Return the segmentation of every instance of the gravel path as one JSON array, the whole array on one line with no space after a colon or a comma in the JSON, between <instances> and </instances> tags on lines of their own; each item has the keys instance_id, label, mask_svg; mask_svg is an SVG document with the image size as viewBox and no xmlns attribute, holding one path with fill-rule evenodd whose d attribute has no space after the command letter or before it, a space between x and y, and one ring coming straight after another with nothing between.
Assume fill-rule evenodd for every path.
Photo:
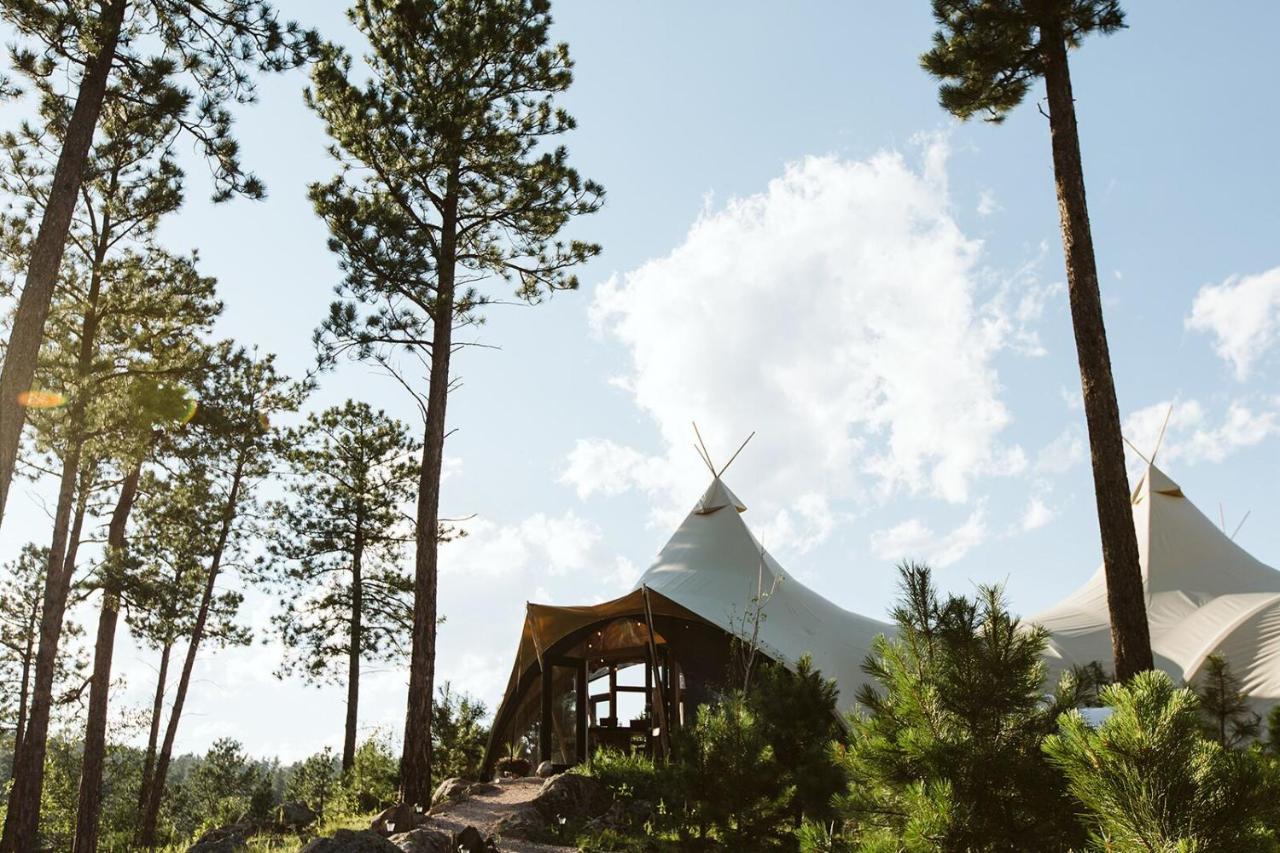
<instances>
[{"instance_id":1,"label":"gravel path","mask_svg":"<svg viewBox=\"0 0 1280 853\"><path fill-rule=\"evenodd\" d=\"M452 832L459 831L469 825L474 826L487 836L492 834L494 825L502 818L530 802L540 790L544 780L535 777L503 781L494 792L470 796L433 812L431 826ZM515 853L564 853L575 849L570 847L549 845L511 839L498 841L499 850Z\"/></svg>"}]
</instances>

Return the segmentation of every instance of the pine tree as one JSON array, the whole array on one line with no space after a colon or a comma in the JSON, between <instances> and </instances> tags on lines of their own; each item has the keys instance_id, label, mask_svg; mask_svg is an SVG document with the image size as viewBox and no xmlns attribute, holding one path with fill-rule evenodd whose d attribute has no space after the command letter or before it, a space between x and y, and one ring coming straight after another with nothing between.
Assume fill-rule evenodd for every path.
<instances>
[{"instance_id":1,"label":"pine tree","mask_svg":"<svg viewBox=\"0 0 1280 853\"><path fill-rule=\"evenodd\" d=\"M1214 652L1205 659L1202 671L1197 676L1194 687L1208 734L1224 747L1239 747L1257 738L1261 732L1261 717L1251 706L1242 688L1242 683L1222 654Z\"/></svg>"},{"instance_id":2,"label":"pine tree","mask_svg":"<svg viewBox=\"0 0 1280 853\"><path fill-rule=\"evenodd\" d=\"M218 529L208 524L214 488L203 470L170 453L156 471L144 474L139 488L137 528L130 544L130 556L136 567L125 617L134 636L143 645L159 652L153 704L147 716L149 724L138 793L138 812L145 808L156 763L173 649L193 635L204 593L204 558L216 548ZM234 590L214 593L201 632L202 648L249 644L252 635L235 621L244 595Z\"/></svg>"},{"instance_id":3,"label":"pine tree","mask_svg":"<svg viewBox=\"0 0 1280 853\"><path fill-rule=\"evenodd\" d=\"M210 162L216 201L238 194L254 198L263 196L262 182L241 167L228 104L250 102L255 98L252 70L275 71L295 66L313 56L318 37L292 23L281 25L272 6L264 0L63 0L37 3L32 0L16 0L0 5L0 14L24 40L16 55L19 70L31 80L42 81L65 75L78 87L74 106L58 110L62 126L56 164L31 250L26 276L0 374L0 519L4 511L26 413L19 398L31 389L44 329L98 124L107 102L127 103L147 111L153 124L176 123L175 131L195 140ZM14 850L15 839L7 831L0 848ZM24 828L31 825L30 808L22 808ZM32 843L25 828L19 840Z\"/></svg>"},{"instance_id":4,"label":"pine tree","mask_svg":"<svg viewBox=\"0 0 1280 853\"><path fill-rule=\"evenodd\" d=\"M182 416L181 390L173 383L200 362L198 339L220 309L211 280L198 274L191 259L172 256L155 246L153 236L159 217L181 204L180 176L164 144L175 131L176 123L147 124L134 109L111 104L104 113L101 139L94 149L81 190L81 212L71 229L72 251L67 255L46 328L47 337L36 375L43 393L59 406L39 410L34 419L36 447L48 455L60 471L28 732L15 761L15 783L10 793L5 835L20 847L36 830L50 708L53 668L86 514L112 460L127 460L122 467L128 469L157 422ZM38 201L44 176L37 160L24 158L22 142L7 136L2 144L25 171L8 181L20 183ZM95 680L102 714L110 667ZM52 115L60 103L50 91L44 91L43 108ZM108 666L106 623L98 645ZM101 752L96 750L89 759L101 763ZM58 128L53 118L45 127Z\"/></svg>"},{"instance_id":5,"label":"pine tree","mask_svg":"<svg viewBox=\"0 0 1280 853\"><path fill-rule=\"evenodd\" d=\"M158 817L177 734L195 665L217 597L217 583L222 574L240 559L258 510L257 486L271 472L279 445L277 432L271 425L272 418L297 409L309 387L291 381L276 370L273 356L261 357L224 343L211 360L211 368L195 390L200 405L188 429L183 431L184 443L177 453L182 463L173 474L183 486L195 485L188 495L187 523L203 525L213 536L193 538L190 544L199 542L209 549L201 553L200 595L187 641L187 647L168 720L145 795L137 842L148 847L155 844Z\"/></svg>"},{"instance_id":6,"label":"pine tree","mask_svg":"<svg viewBox=\"0 0 1280 853\"><path fill-rule=\"evenodd\" d=\"M1112 713L1096 728L1075 711L1061 716L1059 733L1046 739L1044 751L1065 773L1071 794L1084 805L1095 850L1200 851L1273 851L1277 840L1262 819L1275 795L1274 784L1263 772L1257 752L1227 749L1202 735L1203 723L1194 691L1176 687L1164 672L1144 672L1127 683L1108 686L1102 692L1102 702Z\"/></svg>"},{"instance_id":7,"label":"pine tree","mask_svg":"<svg viewBox=\"0 0 1280 853\"><path fill-rule=\"evenodd\" d=\"M287 431L283 456L289 465L288 499L273 503L265 573L282 592L282 609L272 620L288 653L281 674L299 672L311 683L346 683L347 705L341 767L344 774L351 769L356 749L361 662L404 659L413 616L411 576L399 567L403 546L412 533L404 510L412 500L418 472L418 446L409 436L406 426L361 402L349 401L309 417L303 427Z\"/></svg>"},{"instance_id":8,"label":"pine tree","mask_svg":"<svg viewBox=\"0 0 1280 853\"><path fill-rule=\"evenodd\" d=\"M847 835L862 848L1006 851L1023 850L1026 839L1035 839L1038 850L1065 850L1079 835L1060 776L1041 754L1042 739L1052 731L1059 712L1082 701L1077 682L1068 676L1050 701L1045 699L1044 629L1026 626L1008 612L997 588L983 588L974 600L956 596L939 599L927 567L905 564L902 571L902 603L895 609L896 637L879 639L863 668L873 681L857 694L862 714L852 719L853 733L844 760L850 782L839 806Z\"/></svg>"},{"instance_id":9,"label":"pine tree","mask_svg":"<svg viewBox=\"0 0 1280 853\"><path fill-rule=\"evenodd\" d=\"M434 678L440 487L451 360L457 327L480 321L482 308L493 300L485 285L507 282L522 300L534 303L553 291L577 286L569 270L599 252L595 244L558 238L572 217L599 209L603 188L580 178L554 140L575 125L570 115L554 105L554 96L568 88L572 77L567 45L550 45L548 0L357 0L350 17L371 45L364 64L372 78L363 84L352 82L352 58L338 46L325 45L306 98L325 123L341 173L331 181L311 187L311 198L328 227L345 276L336 302L317 337L326 364L345 354L373 361L394 372L418 395L425 429L416 518L415 606L402 769L402 797L406 803L427 807L431 799L431 706ZM425 395L398 361L402 355L411 363L429 363Z\"/></svg>"},{"instance_id":10,"label":"pine tree","mask_svg":"<svg viewBox=\"0 0 1280 853\"><path fill-rule=\"evenodd\" d=\"M1107 587L1116 677L1123 681L1153 665L1136 536L1133 525L1118 406L1107 341L1086 197L1068 53L1092 33L1110 34L1125 26L1119 0L933 0L933 11L939 27L933 48L922 56L923 68L941 80L940 103L948 111L964 120L980 114L997 123L1025 98L1035 77L1045 79L1054 167L1073 327L1080 370Z\"/></svg>"},{"instance_id":11,"label":"pine tree","mask_svg":"<svg viewBox=\"0 0 1280 853\"><path fill-rule=\"evenodd\" d=\"M449 778L479 779L489 732L484 722L487 712L484 703L467 694L454 692L447 680L438 688L433 705L432 723L434 787Z\"/></svg>"},{"instance_id":12,"label":"pine tree","mask_svg":"<svg viewBox=\"0 0 1280 853\"><path fill-rule=\"evenodd\" d=\"M12 733L15 756L23 738L31 696L48 557L47 549L28 543L17 558L5 565L0 575L0 679L8 688L0 699L0 727ZM69 691L80 680L87 664L79 650L64 641L56 663L53 694L55 703L69 699ZM68 621L63 626L64 638L68 640L80 637L84 631L75 623Z\"/></svg>"}]
</instances>

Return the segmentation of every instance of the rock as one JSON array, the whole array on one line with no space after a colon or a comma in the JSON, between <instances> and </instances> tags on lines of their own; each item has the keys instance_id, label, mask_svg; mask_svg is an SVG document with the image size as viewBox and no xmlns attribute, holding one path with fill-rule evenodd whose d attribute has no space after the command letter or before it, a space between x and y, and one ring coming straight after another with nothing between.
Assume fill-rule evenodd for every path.
<instances>
[{"instance_id":1,"label":"rock","mask_svg":"<svg viewBox=\"0 0 1280 853\"><path fill-rule=\"evenodd\" d=\"M549 760L540 763L536 770L536 776L543 778L548 778L555 774L554 767Z\"/></svg>"},{"instance_id":2,"label":"rock","mask_svg":"<svg viewBox=\"0 0 1280 853\"><path fill-rule=\"evenodd\" d=\"M656 816L656 809L653 803L647 800L638 799L626 804L627 816L630 821L632 826L640 827Z\"/></svg>"},{"instance_id":3,"label":"rock","mask_svg":"<svg viewBox=\"0 0 1280 853\"><path fill-rule=\"evenodd\" d=\"M498 793L502 790L498 785L484 782L477 782L467 786L464 793L468 796L485 796Z\"/></svg>"},{"instance_id":4,"label":"rock","mask_svg":"<svg viewBox=\"0 0 1280 853\"><path fill-rule=\"evenodd\" d=\"M574 773L565 773L547 780L531 803L548 823L585 821L600 816L608 810L613 800L612 790L599 779Z\"/></svg>"},{"instance_id":5,"label":"rock","mask_svg":"<svg viewBox=\"0 0 1280 853\"><path fill-rule=\"evenodd\" d=\"M598 833L604 830L623 830L629 825L629 816L628 811L621 801L615 800L603 814L588 821L584 828L593 833Z\"/></svg>"},{"instance_id":6,"label":"rock","mask_svg":"<svg viewBox=\"0 0 1280 853\"><path fill-rule=\"evenodd\" d=\"M251 822L246 820L213 829L206 832L188 849L187 853L240 853L247 850L247 839L255 834L256 828Z\"/></svg>"},{"instance_id":7,"label":"rock","mask_svg":"<svg viewBox=\"0 0 1280 853\"><path fill-rule=\"evenodd\" d=\"M549 835L548 823L534 806L527 805L501 818L493 828L494 835L500 838L537 841Z\"/></svg>"},{"instance_id":8,"label":"rock","mask_svg":"<svg viewBox=\"0 0 1280 853\"><path fill-rule=\"evenodd\" d=\"M425 824L428 820L427 816L418 814L412 806L403 803L399 803L387 808L371 821L370 830L382 836L388 836L395 834L407 833Z\"/></svg>"},{"instance_id":9,"label":"rock","mask_svg":"<svg viewBox=\"0 0 1280 853\"><path fill-rule=\"evenodd\" d=\"M301 801L294 800L282 803L278 808L276 814L276 822L279 827L296 830L301 829L315 822L319 817L314 810Z\"/></svg>"},{"instance_id":10,"label":"rock","mask_svg":"<svg viewBox=\"0 0 1280 853\"><path fill-rule=\"evenodd\" d=\"M449 834L435 829L423 827L404 833L398 833L390 837L389 841L406 853L453 853L454 849L453 837Z\"/></svg>"},{"instance_id":11,"label":"rock","mask_svg":"<svg viewBox=\"0 0 1280 853\"><path fill-rule=\"evenodd\" d=\"M471 783L458 777L443 780L432 795L431 806L435 806L442 803L461 799L467 795L467 790Z\"/></svg>"},{"instance_id":12,"label":"rock","mask_svg":"<svg viewBox=\"0 0 1280 853\"><path fill-rule=\"evenodd\" d=\"M497 761L495 765L495 773L500 776L525 777L530 775L533 769L531 764L527 759L506 757Z\"/></svg>"},{"instance_id":13,"label":"rock","mask_svg":"<svg viewBox=\"0 0 1280 853\"><path fill-rule=\"evenodd\" d=\"M302 848L301 853L403 853L402 849L375 832L340 829L332 837L316 838Z\"/></svg>"},{"instance_id":14,"label":"rock","mask_svg":"<svg viewBox=\"0 0 1280 853\"><path fill-rule=\"evenodd\" d=\"M454 835L452 841L454 849L462 853L497 853L497 848L492 839L485 838L482 833L473 826L468 826Z\"/></svg>"},{"instance_id":15,"label":"rock","mask_svg":"<svg viewBox=\"0 0 1280 853\"><path fill-rule=\"evenodd\" d=\"M249 849L245 838L237 834L228 834L215 839L205 840L203 838L187 849L187 853L246 853Z\"/></svg>"}]
</instances>

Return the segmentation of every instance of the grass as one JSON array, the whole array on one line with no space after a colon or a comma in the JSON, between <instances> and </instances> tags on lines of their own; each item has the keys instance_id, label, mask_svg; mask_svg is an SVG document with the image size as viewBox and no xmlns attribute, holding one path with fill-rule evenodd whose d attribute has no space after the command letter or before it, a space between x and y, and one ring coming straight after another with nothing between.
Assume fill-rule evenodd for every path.
<instances>
[{"instance_id":1,"label":"grass","mask_svg":"<svg viewBox=\"0 0 1280 853\"><path fill-rule=\"evenodd\" d=\"M252 853L297 853L313 838L333 835L339 829L363 830L368 828L376 812L366 814L352 815L340 815L326 818L300 835L257 835L247 839L248 850ZM160 848L160 853L184 853L195 840L194 838L181 843Z\"/></svg>"}]
</instances>

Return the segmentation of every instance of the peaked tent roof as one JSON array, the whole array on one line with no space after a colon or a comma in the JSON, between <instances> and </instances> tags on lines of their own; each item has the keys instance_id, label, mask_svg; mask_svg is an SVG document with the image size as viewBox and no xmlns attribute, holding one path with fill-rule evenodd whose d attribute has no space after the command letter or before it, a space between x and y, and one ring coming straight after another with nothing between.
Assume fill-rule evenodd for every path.
<instances>
[{"instance_id":1,"label":"peaked tent roof","mask_svg":"<svg viewBox=\"0 0 1280 853\"><path fill-rule=\"evenodd\" d=\"M1208 654L1221 651L1244 684L1245 691L1258 703L1270 705L1280 700L1280 573L1251 556L1195 507L1175 481L1155 465L1148 466L1131 497L1153 649L1157 666L1179 679L1194 680ZM1050 629L1050 669L1112 659L1104 571L1100 568L1085 585L1058 604L1028 620Z\"/></svg>"},{"instance_id":2,"label":"peaked tent roof","mask_svg":"<svg viewBox=\"0 0 1280 853\"><path fill-rule=\"evenodd\" d=\"M892 633L892 625L842 610L789 575L757 541L741 517L746 507L720 478L716 477L629 594L599 604L583 606L557 606L529 603L508 686L495 716L494 735L512 720L540 668L542 653L596 623L643 612L644 589L648 589L653 614L700 620L730 633L742 633L744 616L760 588L774 591L763 606L759 635L760 648L766 655L793 668L802 656L810 654L817 669L838 683L841 711L852 709L858 687L866 680L860 668L878 634Z\"/></svg>"},{"instance_id":3,"label":"peaked tent roof","mask_svg":"<svg viewBox=\"0 0 1280 853\"><path fill-rule=\"evenodd\" d=\"M741 515L746 508L717 477L634 587L647 587L730 634L742 634L747 612L759 591L772 592L763 606L758 642L764 654L792 668L804 654L810 654L817 669L835 680L839 689L841 710L852 709L858 687L867 680L861 669L876 636L894 632L890 624L845 611L788 574L752 535Z\"/></svg>"}]
</instances>

